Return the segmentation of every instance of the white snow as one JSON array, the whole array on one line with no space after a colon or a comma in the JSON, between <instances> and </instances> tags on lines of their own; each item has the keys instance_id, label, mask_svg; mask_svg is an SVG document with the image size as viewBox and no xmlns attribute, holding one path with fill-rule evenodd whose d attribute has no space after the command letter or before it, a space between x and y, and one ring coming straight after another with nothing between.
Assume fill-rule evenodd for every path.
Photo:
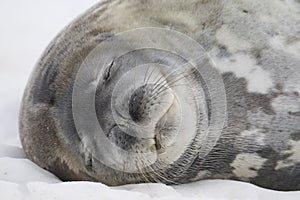
<instances>
[{"instance_id":1,"label":"white snow","mask_svg":"<svg viewBox=\"0 0 300 200\"><path fill-rule=\"evenodd\" d=\"M118 187L109 187L100 183L84 182L62 182L53 175L37 166L26 158L22 149L18 135L18 111L22 95L24 88L33 66L47 45L64 26L75 17L87 8L94 4L98 0L55 0L49 1L25 0L2 0L0 8L0 22L1 26L0 39L0 138L0 200L19 200L23 199L27 200L70 199L74 200L91 199L131 199L129 200L140 199L146 200L151 199L215 199L279 199L296 200L300 199L300 192L281 192L268 190L249 184L240 182L219 180L209 181L203 181L185 185L173 186L168 186L161 184L149 184L129 185Z\"/></svg>"}]
</instances>

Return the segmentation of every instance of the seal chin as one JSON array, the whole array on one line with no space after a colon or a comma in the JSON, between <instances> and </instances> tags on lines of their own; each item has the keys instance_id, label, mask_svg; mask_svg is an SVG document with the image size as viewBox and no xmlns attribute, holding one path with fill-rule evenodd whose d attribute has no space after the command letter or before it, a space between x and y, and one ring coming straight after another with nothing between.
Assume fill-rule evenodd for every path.
<instances>
[{"instance_id":1,"label":"seal chin","mask_svg":"<svg viewBox=\"0 0 300 200\"><path fill-rule=\"evenodd\" d=\"M176 117L174 116L179 114L178 110L178 103L173 92L171 88L165 87L161 87L158 85L149 84L151 85L145 85L140 87L133 92L129 101L129 114L131 119L134 123L132 126L132 130L129 131L137 133L138 131L139 135L144 134L151 137L156 142L150 148L152 152L162 153L168 144L167 140L169 139L170 130L175 130L175 123L173 122ZM145 139L148 137L144 137Z\"/></svg>"}]
</instances>

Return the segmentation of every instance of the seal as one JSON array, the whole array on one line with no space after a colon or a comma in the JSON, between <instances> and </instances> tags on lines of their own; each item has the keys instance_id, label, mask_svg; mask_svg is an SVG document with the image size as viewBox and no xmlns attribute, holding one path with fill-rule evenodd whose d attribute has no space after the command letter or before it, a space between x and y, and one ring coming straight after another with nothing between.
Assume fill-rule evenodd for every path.
<instances>
[{"instance_id":1,"label":"seal","mask_svg":"<svg viewBox=\"0 0 300 200\"><path fill-rule=\"evenodd\" d=\"M147 182L160 182L168 184L178 184L207 179L228 179L244 181L266 188L285 191L300 190L300 43L299 30L300 6L299 1L258 1L193 0L188 3L181 1L124 1L112 0L102 2L94 6L66 27L50 44L35 67L25 91L20 112L19 124L21 141L27 157L41 167L53 173L63 180L82 180L97 181L110 185L117 185Z\"/></svg>"}]
</instances>

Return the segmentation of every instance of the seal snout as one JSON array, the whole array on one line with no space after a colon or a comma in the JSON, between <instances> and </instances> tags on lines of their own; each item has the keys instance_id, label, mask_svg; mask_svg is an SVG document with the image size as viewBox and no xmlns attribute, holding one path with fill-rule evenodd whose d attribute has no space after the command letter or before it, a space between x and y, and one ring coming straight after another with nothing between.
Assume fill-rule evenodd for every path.
<instances>
[{"instance_id":1,"label":"seal snout","mask_svg":"<svg viewBox=\"0 0 300 200\"><path fill-rule=\"evenodd\" d=\"M153 125L169 110L172 105L174 101L174 95L166 87L164 92L157 92L156 88L158 87L153 84L148 84L140 87L134 91L129 100L129 114L132 120L137 123L148 124L148 125L153 123Z\"/></svg>"},{"instance_id":2,"label":"seal snout","mask_svg":"<svg viewBox=\"0 0 300 200\"><path fill-rule=\"evenodd\" d=\"M146 91L147 85L144 85L135 90L133 94L131 96L129 102L129 114L131 118L134 122L139 122L143 120L145 116L144 108L145 110L147 107L147 102L145 102L146 98Z\"/></svg>"},{"instance_id":3,"label":"seal snout","mask_svg":"<svg viewBox=\"0 0 300 200\"><path fill-rule=\"evenodd\" d=\"M169 129L166 125L169 117L173 116L175 111L171 111L175 101L175 97L170 88L164 87L160 85L150 84L146 84L137 88L132 94L129 99L128 106L129 110L129 114L131 118L137 125L135 131L142 132L143 136L146 132L153 136L154 143L150 148L152 152L158 151L162 152L166 145L165 136L171 134L172 130L170 133L164 133ZM167 129L164 131L160 130Z\"/></svg>"}]
</instances>

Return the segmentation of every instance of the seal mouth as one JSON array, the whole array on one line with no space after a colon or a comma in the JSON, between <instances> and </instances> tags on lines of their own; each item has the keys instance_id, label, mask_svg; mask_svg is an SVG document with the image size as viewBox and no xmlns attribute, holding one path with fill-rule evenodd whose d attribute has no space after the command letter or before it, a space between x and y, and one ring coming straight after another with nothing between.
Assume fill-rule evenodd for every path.
<instances>
[{"instance_id":1,"label":"seal mouth","mask_svg":"<svg viewBox=\"0 0 300 200\"><path fill-rule=\"evenodd\" d=\"M154 151L159 151L159 153L162 153L166 147L166 145L164 145L161 138L162 136L162 130L164 127L166 123L168 116L173 108L175 107L176 98L174 97L173 96L172 102L169 107L166 111L161 117L158 121L158 122L162 124L162 125L161 129L156 132L156 130L153 140L154 138L155 143L151 149L151 150L154 149Z\"/></svg>"},{"instance_id":2,"label":"seal mouth","mask_svg":"<svg viewBox=\"0 0 300 200\"><path fill-rule=\"evenodd\" d=\"M151 150L152 152L159 151L163 148L162 147L160 139L158 138L158 134L155 134L154 140L155 144L154 144L152 149L151 147Z\"/></svg>"}]
</instances>

